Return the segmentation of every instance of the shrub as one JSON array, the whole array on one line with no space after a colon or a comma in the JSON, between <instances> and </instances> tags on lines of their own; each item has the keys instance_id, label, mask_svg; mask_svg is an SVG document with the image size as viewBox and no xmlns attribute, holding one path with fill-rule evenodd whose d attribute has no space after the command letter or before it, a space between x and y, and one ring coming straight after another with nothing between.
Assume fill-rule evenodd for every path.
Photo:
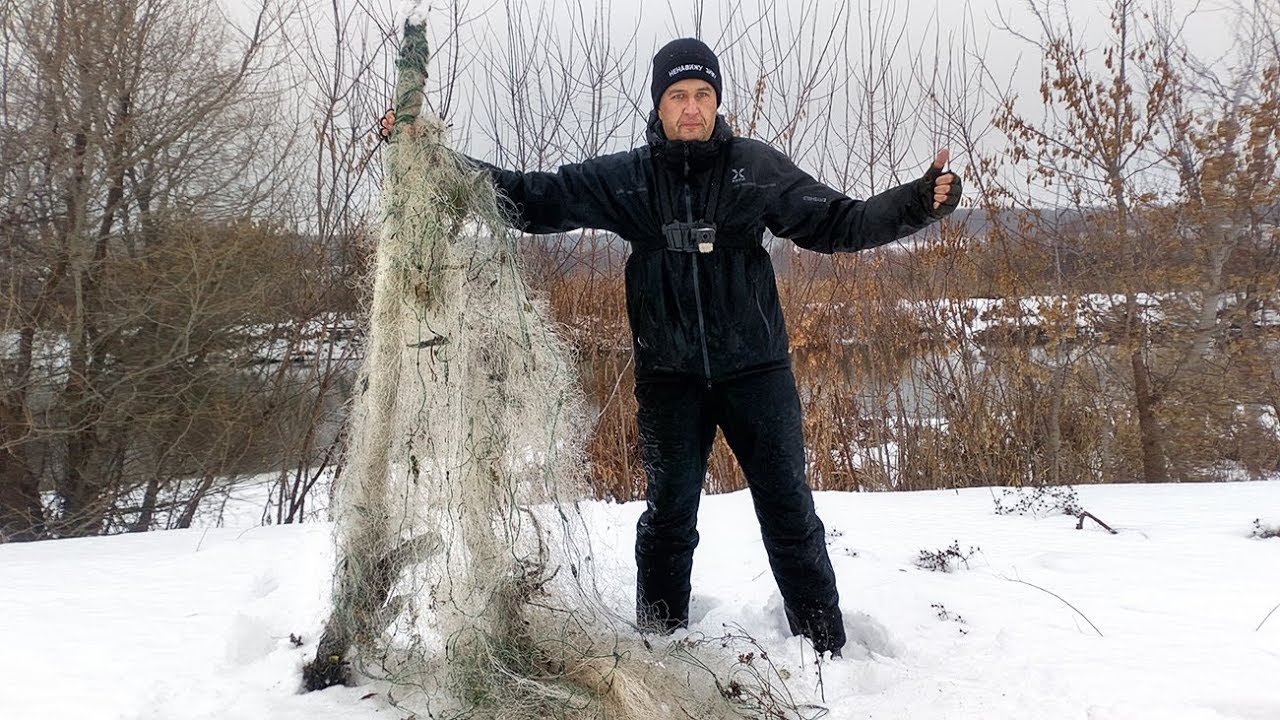
<instances>
[{"instance_id":1,"label":"shrub","mask_svg":"<svg viewBox=\"0 0 1280 720\"><path fill-rule=\"evenodd\" d=\"M1012 515L1010 514L1041 516L1063 514L1077 517L1084 513L1075 490L1072 486L1048 486L1007 488L1003 489L1001 496L994 499L996 515Z\"/></svg>"}]
</instances>

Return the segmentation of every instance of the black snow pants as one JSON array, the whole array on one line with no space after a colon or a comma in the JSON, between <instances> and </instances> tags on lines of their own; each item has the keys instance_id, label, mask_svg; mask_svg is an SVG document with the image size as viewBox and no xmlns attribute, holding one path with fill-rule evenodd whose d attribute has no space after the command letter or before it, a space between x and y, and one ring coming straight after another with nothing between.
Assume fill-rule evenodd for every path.
<instances>
[{"instance_id":1,"label":"black snow pants","mask_svg":"<svg viewBox=\"0 0 1280 720\"><path fill-rule=\"evenodd\" d=\"M647 507L636 526L637 618L642 628L665 633L688 624L693 554L699 538L695 525L701 491L717 426L721 429L747 480L770 566L781 593L792 633L808 636L819 652L842 648L845 637L834 574L826 548L824 527L817 515L806 479L800 404L791 368L782 367L710 384L701 378L640 379L636 386L641 454L647 477Z\"/></svg>"}]
</instances>

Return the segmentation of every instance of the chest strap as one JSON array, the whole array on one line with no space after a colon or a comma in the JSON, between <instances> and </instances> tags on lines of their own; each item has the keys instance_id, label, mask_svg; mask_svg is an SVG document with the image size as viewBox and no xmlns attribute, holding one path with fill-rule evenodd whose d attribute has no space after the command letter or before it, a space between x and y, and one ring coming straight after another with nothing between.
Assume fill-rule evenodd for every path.
<instances>
[{"instance_id":1,"label":"chest strap","mask_svg":"<svg viewBox=\"0 0 1280 720\"><path fill-rule=\"evenodd\" d=\"M694 221L681 221L677 218L669 171L663 166L656 153L651 151L650 159L655 180L654 187L659 214L663 222L662 240L632 243L636 247L642 249L656 249L663 248L678 252L711 253L716 246L747 248L760 246L759 240L754 238L742 241L719 235L716 221L718 217L721 192L728 165L729 147L724 147L718 154L712 170L701 219Z\"/></svg>"}]
</instances>

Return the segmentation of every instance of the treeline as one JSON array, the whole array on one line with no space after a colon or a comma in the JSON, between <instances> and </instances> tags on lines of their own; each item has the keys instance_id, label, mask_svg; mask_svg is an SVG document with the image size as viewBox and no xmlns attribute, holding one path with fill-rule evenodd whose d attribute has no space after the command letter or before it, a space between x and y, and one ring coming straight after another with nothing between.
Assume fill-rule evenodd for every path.
<instances>
[{"instance_id":1,"label":"treeline","mask_svg":"<svg viewBox=\"0 0 1280 720\"><path fill-rule=\"evenodd\" d=\"M1280 473L1279 240L1276 118L1280 116L1280 18L1274 5L1243 2L1234 8L1237 53L1228 64L1205 63L1187 48L1176 20L1131 0L1115 0L1104 40L1074 36L1055 2L1029 3L1043 86L1034 108L1000 91L1001 67L981 60L973 25L902 36L908 17L840 3L796 15L767 8L756 15L698 2L690 27L719 20L727 38L725 111L738 133L770 141L828 182L859 197L918 175L929 147L945 138L966 178L969 208L921 241L837 259L796 253L785 240L772 243L804 401L813 485L819 489L882 490L1001 484L1208 480ZM400 29L370 9L268 3L258 15L233 22L195 0L35 0L0 8L0 272L0 541L189 526L216 499L251 481L270 488L264 522L302 520L341 467L342 432L360 341L363 276L376 226L380 152L370 128L387 103L389 59ZM460 2L434 9L430 106L502 165L535 170L634 145L641 137L650 49L612 37L609 4L493 9L482 32ZM617 243L589 232L570 240L524 243L526 264L578 352L584 387L596 412L590 458L599 496L631 500L644 491L636 450L630 356ZM708 488L717 492L742 486L726 447L716 445Z\"/></svg>"}]
</instances>

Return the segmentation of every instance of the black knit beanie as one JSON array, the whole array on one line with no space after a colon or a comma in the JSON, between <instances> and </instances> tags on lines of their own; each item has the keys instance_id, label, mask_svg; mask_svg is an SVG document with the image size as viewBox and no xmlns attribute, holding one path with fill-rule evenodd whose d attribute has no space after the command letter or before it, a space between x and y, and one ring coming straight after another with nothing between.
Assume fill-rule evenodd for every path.
<instances>
[{"instance_id":1,"label":"black knit beanie","mask_svg":"<svg viewBox=\"0 0 1280 720\"><path fill-rule=\"evenodd\" d=\"M662 95L669 86L681 80L692 78L701 79L712 85L716 94L717 107L721 104L722 88L718 59L712 50L702 41L691 38L684 38L671 41L654 55L651 89L652 98L656 109Z\"/></svg>"}]
</instances>

